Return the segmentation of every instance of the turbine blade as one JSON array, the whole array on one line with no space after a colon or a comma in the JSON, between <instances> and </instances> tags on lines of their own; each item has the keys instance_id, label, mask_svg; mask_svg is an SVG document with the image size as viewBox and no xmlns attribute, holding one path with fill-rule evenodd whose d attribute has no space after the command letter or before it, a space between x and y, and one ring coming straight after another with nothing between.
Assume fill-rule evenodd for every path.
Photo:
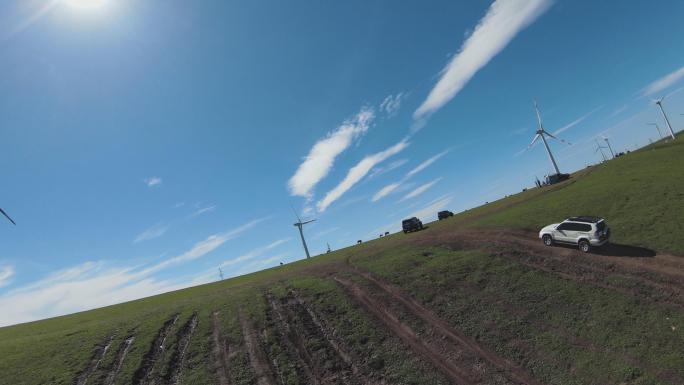
<instances>
[{"instance_id":1,"label":"turbine blade","mask_svg":"<svg viewBox=\"0 0 684 385\"><path fill-rule=\"evenodd\" d=\"M314 220L310 220L302 223L302 225L310 223L316 221L316 219L312 219Z\"/></svg>"},{"instance_id":2,"label":"turbine blade","mask_svg":"<svg viewBox=\"0 0 684 385\"><path fill-rule=\"evenodd\" d=\"M2 213L12 224L16 226L16 224L12 218L1 208L0 209L0 213Z\"/></svg>"},{"instance_id":3,"label":"turbine blade","mask_svg":"<svg viewBox=\"0 0 684 385\"><path fill-rule=\"evenodd\" d=\"M299 216L296 211L292 205L291 203L290 206L293 212L298 220L299 223L301 223L301 220Z\"/></svg>"},{"instance_id":4,"label":"turbine blade","mask_svg":"<svg viewBox=\"0 0 684 385\"><path fill-rule=\"evenodd\" d=\"M531 148L536 142L540 137L540 134L536 134L532 141L528 146L527 149Z\"/></svg>"}]
</instances>

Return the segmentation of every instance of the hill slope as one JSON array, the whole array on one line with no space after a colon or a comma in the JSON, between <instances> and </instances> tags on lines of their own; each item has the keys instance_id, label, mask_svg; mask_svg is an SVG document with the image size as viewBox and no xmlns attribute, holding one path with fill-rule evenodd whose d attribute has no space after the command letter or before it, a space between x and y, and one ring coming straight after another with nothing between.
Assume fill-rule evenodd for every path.
<instances>
[{"instance_id":1,"label":"hill slope","mask_svg":"<svg viewBox=\"0 0 684 385\"><path fill-rule=\"evenodd\" d=\"M684 237L680 237L684 215L684 145L680 141L659 144L578 173L565 184L527 191L432 224L426 231L405 235L397 234L304 261L238 278L72 315L0 329L0 383L17 384L130 384L172 383L221 384L476 384L684 384L684 258L669 253L684 254ZM572 248L544 248L531 230L575 214L597 214L607 218L619 245L585 256Z\"/></svg>"}]
</instances>

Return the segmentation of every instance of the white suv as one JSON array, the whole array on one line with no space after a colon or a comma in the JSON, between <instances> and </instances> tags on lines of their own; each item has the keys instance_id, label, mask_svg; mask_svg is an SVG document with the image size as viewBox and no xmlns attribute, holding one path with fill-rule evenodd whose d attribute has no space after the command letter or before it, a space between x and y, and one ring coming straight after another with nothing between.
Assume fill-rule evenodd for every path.
<instances>
[{"instance_id":1,"label":"white suv","mask_svg":"<svg viewBox=\"0 0 684 385\"><path fill-rule=\"evenodd\" d=\"M610 231L604 219L598 217L582 216L580 217L571 217L558 224L553 224L545 227L539 232L539 236L546 246L551 246L555 243L560 243L577 245L582 252L589 252L592 247L598 247L607 243L610 235Z\"/></svg>"}]
</instances>

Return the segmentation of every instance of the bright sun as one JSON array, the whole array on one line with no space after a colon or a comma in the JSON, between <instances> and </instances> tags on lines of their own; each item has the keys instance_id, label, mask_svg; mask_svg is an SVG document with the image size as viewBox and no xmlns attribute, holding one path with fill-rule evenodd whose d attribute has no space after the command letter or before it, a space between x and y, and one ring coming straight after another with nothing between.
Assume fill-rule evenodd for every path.
<instances>
[{"instance_id":1,"label":"bright sun","mask_svg":"<svg viewBox=\"0 0 684 385\"><path fill-rule=\"evenodd\" d=\"M103 7L107 2L107 0L62 0L63 3L74 8L83 9L95 9Z\"/></svg>"}]
</instances>

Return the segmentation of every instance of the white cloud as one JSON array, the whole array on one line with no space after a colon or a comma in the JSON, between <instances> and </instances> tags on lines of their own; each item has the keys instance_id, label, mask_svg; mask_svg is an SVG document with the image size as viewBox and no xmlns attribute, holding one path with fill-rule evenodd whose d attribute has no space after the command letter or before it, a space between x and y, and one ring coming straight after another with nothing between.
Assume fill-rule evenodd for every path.
<instances>
[{"instance_id":1,"label":"white cloud","mask_svg":"<svg viewBox=\"0 0 684 385\"><path fill-rule=\"evenodd\" d=\"M642 97L649 96L662 91L670 87L680 81L684 76L684 66L661 78L654 81L644 88L641 92Z\"/></svg>"},{"instance_id":2,"label":"white cloud","mask_svg":"<svg viewBox=\"0 0 684 385\"><path fill-rule=\"evenodd\" d=\"M448 153L449 150L445 150L438 154L437 154L423 162L413 169L407 173L406 177L408 178L413 176L421 171L425 169L435 162Z\"/></svg>"},{"instance_id":3,"label":"white cloud","mask_svg":"<svg viewBox=\"0 0 684 385\"><path fill-rule=\"evenodd\" d=\"M128 267L106 268L106 262L88 262L56 272L45 278L38 281L10 291L0 296L0 326L3 326L71 313L146 297L211 281L215 274L211 276L204 273L200 276L191 277L187 276L172 280L160 280L152 276L155 272L202 257L220 246L227 241L240 235L264 219L259 219L247 223L224 233L210 236L203 241L197 243L188 251L149 267Z\"/></svg>"},{"instance_id":4,"label":"white cloud","mask_svg":"<svg viewBox=\"0 0 684 385\"><path fill-rule=\"evenodd\" d=\"M349 170L345 178L333 189L326 194L324 198L317 203L317 207L318 211L323 212L331 204L343 195L347 191L362 179L374 167L386 159L400 152L410 144L405 139L389 148L381 152L367 156Z\"/></svg>"},{"instance_id":5,"label":"white cloud","mask_svg":"<svg viewBox=\"0 0 684 385\"><path fill-rule=\"evenodd\" d=\"M288 237L288 238L281 239L273 242L265 246L259 247L252 250L244 254L232 259L227 260L220 264L221 268L235 265L262 255L267 252L285 243L289 242L292 239Z\"/></svg>"},{"instance_id":6,"label":"white cloud","mask_svg":"<svg viewBox=\"0 0 684 385\"><path fill-rule=\"evenodd\" d=\"M372 198L372 202L375 202L383 198L391 193L397 189L401 184L401 183L396 182L398 183L393 183L388 185L384 187L375 194Z\"/></svg>"},{"instance_id":7,"label":"white cloud","mask_svg":"<svg viewBox=\"0 0 684 385\"><path fill-rule=\"evenodd\" d=\"M449 152L449 149L437 154L423 162L416 167L410 171L398 182L392 183L384 187L375 194L372 199L372 202L375 202L396 191L401 186L410 178L422 171L438 160Z\"/></svg>"},{"instance_id":8,"label":"white cloud","mask_svg":"<svg viewBox=\"0 0 684 385\"><path fill-rule=\"evenodd\" d=\"M443 178L438 178L428 183L422 185L413 190L408 194L401 199L400 202L403 201L413 198L414 198L420 195L429 189L441 180Z\"/></svg>"},{"instance_id":9,"label":"white cloud","mask_svg":"<svg viewBox=\"0 0 684 385\"><path fill-rule=\"evenodd\" d=\"M440 78L425 100L414 113L414 119L420 121L443 106L462 90L469 80L510 42L519 32L530 24L550 6L551 0L496 0L490 7L486 14L463 44L460 50L451 60L443 70Z\"/></svg>"},{"instance_id":10,"label":"white cloud","mask_svg":"<svg viewBox=\"0 0 684 385\"><path fill-rule=\"evenodd\" d=\"M14 274L14 270L13 266L8 265L1 268L0 269L0 288L9 284L11 278Z\"/></svg>"},{"instance_id":11,"label":"white cloud","mask_svg":"<svg viewBox=\"0 0 684 385\"><path fill-rule=\"evenodd\" d=\"M441 210L446 209L451 202L453 198L451 195L445 195L434 200L429 203L424 207L416 211L409 215L409 217L416 217L420 219L425 222L430 220L436 218L436 213Z\"/></svg>"},{"instance_id":12,"label":"white cloud","mask_svg":"<svg viewBox=\"0 0 684 385\"><path fill-rule=\"evenodd\" d=\"M317 183L325 177L331 169L337 156L349 147L355 139L366 133L375 116L374 111L367 107L363 107L353 118L344 122L336 129L328 134L325 138L320 140L313 146L308 154L288 183L288 187L291 195L309 197Z\"/></svg>"},{"instance_id":13,"label":"white cloud","mask_svg":"<svg viewBox=\"0 0 684 385\"><path fill-rule=\"evenodd\" d=\"M599 106L571 122L557 130L552 134L554 135L558 135L574 127L583 121L591 115L603 108L603 106Z\"/></svg>"},{"instance_id":14,"label":"white cloud","mask_svg":"<svg viewBox=\"0 0 684 385\"><path fill-rule=\"evenodd\" d=\"M369 176L369 179L372 178L376 177L400 167L407 163L409 160L405 158L401 159L399 159L390 163L385 167L377 167L372 170Z\"/></svg>"},{"instance_id":15,"label":"white cloud","mask_svg":"<svg viewBox=\"0 0 684 385\"><path fill-rule=\"evenodd\" d=\"M159 177L148 177L150 178L146 178L143 180L145 184L149 187L152 187L157 186L162 184L162 179Z\"/></svg>"},{"instance_id":16,"label":"white cloud","mask_svg":"<svg viewBox=\"0 0 684 385\"><path fill-rule=\"evenodd\" d=\"M147 229L141 233L135 238L134 243L138 243L144 241L154 239L160 237L165 234L169 227L168 225L162 223L158 223Z\"/></svg>"},{"instance_id":17,"label":"white cloud","mask_svg":"<svg viewBox=\"0 0 684 385\"><path fill-rule=\"evenodd\" d=\"M389 95L384 99L380 105L380 110L386 113L388 117L392 117L396 115L401 106L402 101L405 96L405 93L399 93L395 95Z\"/></svg>"},{"instance_id":18,"label":"white cloud","mask_svg":"<svg viewBox=\"0 0 684 385\"><path fill-rule=\"evenodd\" d=\"M214 211L216 208L215 204L211 206L203 207L198 209L191 214L191 217L199 216L199 215L210 212Z\"/></svg>"}]
</instances>

